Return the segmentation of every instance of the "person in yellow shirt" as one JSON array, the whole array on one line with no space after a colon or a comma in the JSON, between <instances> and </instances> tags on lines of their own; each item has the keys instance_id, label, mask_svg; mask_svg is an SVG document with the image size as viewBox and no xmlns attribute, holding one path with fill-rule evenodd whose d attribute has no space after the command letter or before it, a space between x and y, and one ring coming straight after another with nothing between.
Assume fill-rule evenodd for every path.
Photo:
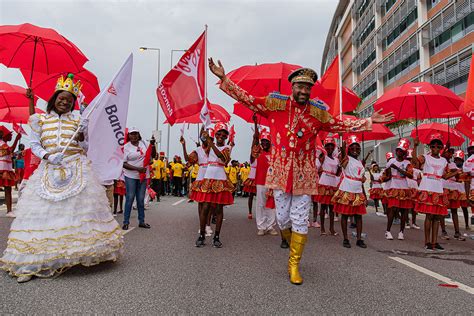
<instances>
[{"instance_id":1,"label":"person in yellow shirt","mask_svg":"<svg viewBox=\"0 0 474 316\"><path fill-rule=\"evenodd\" d=\"M235 189L234 190L233 194L234 196L237 188L239 172L238 163L236 160L232 160L231 165L226 167L225 169L227 174L230 181L234 186Z\"/></svg>"},{"instance_id":2,"label":"person in yellow shirt","mask_svg":"<svg viewBox=\"0 0 474 316\"><path fill-rule=\"evenodd\" d=\"M151 187L156 194L157 201L159 202L160 200L160 195L162 190L164 169L165 169L164 156L164 152L160 152L155 159L153 159L152 163L152 167L153 175L151 181Z\"/></svg>"},{"instance_id":3,"label":"person in yellow shirt","mask_svg":"<svg viewBox=\"0 0 474 316\"><path fill-rule=\"evenodd\" d=\"M177 157L176 162L172 164L171 168L173 177L173 195L182 197L183 196L182 191L182 182L183 172L185 168L185 167L181 162L179 157Z\"/></svg>"},{"instance_id":4,"label":"person in yellow shirt","mask_svg":"<svg viewBox=\"0 0 474 316\"><path fill-rule=\"evenodd\" d=\"M250 173L251 168L247 162L245 162L243 166L240 169L240 188L242 189L243 187L243 185L248 178ZM242 190L242 194L243 197L247 197L248 195L248 193Z\"/></svg>"}]
</instances>

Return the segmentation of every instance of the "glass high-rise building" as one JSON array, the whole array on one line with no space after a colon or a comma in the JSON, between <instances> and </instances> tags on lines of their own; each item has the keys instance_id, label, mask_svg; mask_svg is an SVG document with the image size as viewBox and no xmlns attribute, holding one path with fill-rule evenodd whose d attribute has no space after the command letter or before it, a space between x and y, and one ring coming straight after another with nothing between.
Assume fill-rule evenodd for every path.
<instances>
[{"instance_id":1,"label":"glass high-rise building","mask_svg":"<svg viewBox=\"0 0 474 316\"><path fill-rule=\"evenodd\" d=\"M360 117L367 117L372 115L374 102L386 91L410 81L425 81L445 86L464 98L474 42L474 0L340 0L333 17L326 41L321 68L323 73L340 51L343 85L352 89L363 99L357 111ZM386 151L392 151L396 146L399 133L406 137L412 129L409 125L393 130L398 135L394 139L385 141L376 146L376 158L380 161Z\"/></svg>"}]
</instances>

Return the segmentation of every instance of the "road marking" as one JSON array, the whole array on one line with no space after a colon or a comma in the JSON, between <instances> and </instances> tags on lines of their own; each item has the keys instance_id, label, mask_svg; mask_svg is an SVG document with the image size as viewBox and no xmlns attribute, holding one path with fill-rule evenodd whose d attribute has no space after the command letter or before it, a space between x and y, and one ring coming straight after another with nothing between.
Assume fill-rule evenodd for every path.
<instances>
[{"instance_id":1,"label":"road marking","mask_svg":"<svg viewBox=\"0 0 474 316\"><path fill-rule=\"evenodd\" d=\"M185 201L187 199L182 199L172 204L174 206L175 206Z\"/></svg>"},{"instance_id":2,"label":"road marking","mask_svg":"<svg viewBox=\"0 0 474 316\"><path fill-rule=\"evenodd\" d=\"M123 230L123 235L126 235L127 234L136 228L137 227L131 227L127 230Z\"/></svg>"},{"instance_id":3,"label":"road marking","mask_svg":"<svg viewBox=\"0 0 474 316\"><path fill-rule=\"evenodd\" d=\"M450 284L457 285L459 289L460 289L470 294L474 295L474 288L468 286L459 282L453 280L449 278L427 269L417 265L411 262L401 258L397 257L388 257L391 259L407 266L427 275L446 283L446 284Z\"/></svg>"}]
</instances>

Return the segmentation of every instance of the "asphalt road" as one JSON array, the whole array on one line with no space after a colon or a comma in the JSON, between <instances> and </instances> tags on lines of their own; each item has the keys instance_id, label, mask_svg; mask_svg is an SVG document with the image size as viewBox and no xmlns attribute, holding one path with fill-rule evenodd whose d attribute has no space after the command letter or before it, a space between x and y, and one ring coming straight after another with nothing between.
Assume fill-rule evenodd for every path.
<instances>
[{"instance_id":1,"label":"asphalt road","mask_svg":"<svg viewBox=\"0 0 474 316\"><path fill-rule=\"evenodd\" d=\"M311 228L307 247L303 255L302 265L303 285L295 286L290 284L286 273L288 250L279 248L280 237L257 236L255 222L246 218L246 199L236 198L236 204L225 209L225 220L221 236L224 247L216 250L209 245L200 249L193 247L198 231L196 203L189 204L177 197L164 197L160 203L154 203L146 212L146 220L153 226L150 230L135 228L125 235L126 248L124 257L118 263L106 263L91 268L77 267L54 279L36 279L24 284L19 284L5 273L0 273L0 314L58 314L62 313L137 314L398 314L474 314L474 240L442 242L447 252L427 254L423 251L422 231L407 230L404 241L385 241L384 236L385 218L370 213L364 217L364 230L367 234L368 249L359 249L352 238L353 249L342 248L342 237L319 237L319 229ZM11 219L0 217L0 248L4 249ZM433 271L439 277L445 277L461 283L458 287L439 286L448 282L433 277ZM137 226L136 213L133 213L132 226ZM421 273L418 267L429 269ZM398 226L392 228L394 236Z\"/></svg>"}]
</instances>

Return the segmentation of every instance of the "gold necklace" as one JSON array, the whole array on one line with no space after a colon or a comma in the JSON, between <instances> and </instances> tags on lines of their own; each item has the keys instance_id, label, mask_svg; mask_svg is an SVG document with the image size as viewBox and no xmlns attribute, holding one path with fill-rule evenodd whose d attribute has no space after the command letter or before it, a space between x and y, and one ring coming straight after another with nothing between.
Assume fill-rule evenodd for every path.
<instances>
[{"instance_id":1,"label":"gold necklace","mask_svg":"<svg viewBox=\"0 0 474 316\"><path fill-rule=\"evenodd\" d=\"M288 119L288 123L285 127L288 129L287 136L289 136L296 133L294 131L300 120L304 115L307 109L308 105L307 102L304 109L300 114L296 112L300 110L296 107L295 108L295 112L292 120L291 121L292 100L290 100L290 105ZM296 135L299 139L303 137L303 132L304 132L301 128L296 134Z\"/></svg>"}]
</instances>

